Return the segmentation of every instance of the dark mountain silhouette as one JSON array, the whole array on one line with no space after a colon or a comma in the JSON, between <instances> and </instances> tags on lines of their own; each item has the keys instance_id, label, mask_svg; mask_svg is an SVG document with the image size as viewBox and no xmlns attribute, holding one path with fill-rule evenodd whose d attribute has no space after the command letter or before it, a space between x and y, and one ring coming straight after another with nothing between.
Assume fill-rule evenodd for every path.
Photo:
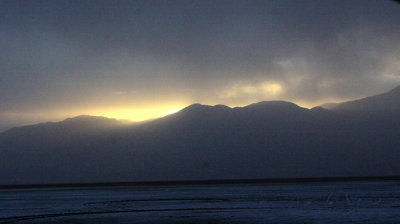
<instances>
[{"instance_id":1,"label":"dark mountain silhouette","mask_svg":"<svg viewBox=\"0 0 400 224\"><path fill-rule=\"evenodd\" d=\"M53 122L41 123L34 125L19 127L14 128L8 131L8 133L17 133L43 131L48 131L50 132L58 130L68 130L74 132L72 133L86 132L90 133L108 129L113 128L119 127L127 122L114 119L110 119L105 117L97 116L82 115L72 118L68 118L63 121L59 122Z\"/></svg>"},{"instance_id":2,"label":"dark mountain silhouette","mask_svg":"<svg viewBox=\"0 0 400 224\"><path fill-rule=\"evenodd\" d=\"M381 113L381 111L397 110L393 104L400 101L399 87L387 93L355 101L343 103L330 110L319 107L311 109L302 108L290 102L276 101L261 102L242 107L231 108L223 105L212 106L193 104L174 114L158 119L134 125L127 125L113 119L85 116L68 119L61 122L40 124L12 129L0 134L0 184L61 183L121 181L176 180L211 179L318 177L343 176L375 176L398 175L400 171L400 117L395 113ZM373 106L380 106L378 110L372 110Z\"/></svg>"},{"instance_id":3,"label":"dark mountain silhouette","mask_svg":"<svg viewBox=\"0 0 400 224\"><path fill-rule=\"evenodd\" d=\"M21 140L26 141L32 142L55 141L63 141L77 136L81 137L89 135L94 135L101 132L113 130L121 128L127 123L121 122L115 119L111 119L98 116L94 116L82 115L72 118L68 118L63 121L59 122L55 122L39 123L40 124L13 128L5 132L0 135L0 139L6 139L9 141L13 140L17 142Z\"/></svg>"}]
</instances>

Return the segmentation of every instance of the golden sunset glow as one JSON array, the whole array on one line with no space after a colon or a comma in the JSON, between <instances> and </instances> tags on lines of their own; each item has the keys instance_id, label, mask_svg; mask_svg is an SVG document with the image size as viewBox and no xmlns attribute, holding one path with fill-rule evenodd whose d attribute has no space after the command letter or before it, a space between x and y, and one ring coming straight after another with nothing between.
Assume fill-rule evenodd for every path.
<instances>
[{"instance_id":1,"label":"golden sunset glow","mask_svg":"<svg viewBox=\"0 0 400 224\"><path fill-rule=\"evenodd\" d=\"M173 114L181 110L182 108L178 109L176 109L168 110L168 114Z\"/></svg>"},{"instance_id":2,"label":"golden sunset glow","mask_svg":"<svg viewBox=\"0 0 400 224\"><path fill-rule=\"evenodd\" d=\"M129 120L135 122L148 120L162 117L176 112L188 105L173 105L169 106L162 106L156 107L158 106L139 108L119 108L99 109L87 112L88 115L102 116L110 118L121 119Z\"/></svg>"},{"instance_id":3,"label":"golden sunset glow","mask_svg":"<svg viewBox=\"0 0 400 224\"><path fill-rule=\"evenodd\" d=\"M156 1L152 4L147 4L143 1L99 1L82 4L77 0L73 5L68 1L43 1L32 3L37 1L6 1L0 8L7 17L0 22L0 50L0 131L13 127L41 122L56 121L81 115L101 116L136 121L142 121L166 116L192 104L214 105L221 104L231 107L242 106L263 101L290 101L300 106L309 108L327 103L345 101L379 93L400 85L400 36L398 32L398 4L393 1L366 1L360 4L356 1L335 1L311 0L296 4L284 1L277 4L273 1L217 1L211 5L205 1L185 1L173 2ZM307 26L293 26L293 21ZM388 15L382 17L382 12Z\"/></svg>"}]
</instances>

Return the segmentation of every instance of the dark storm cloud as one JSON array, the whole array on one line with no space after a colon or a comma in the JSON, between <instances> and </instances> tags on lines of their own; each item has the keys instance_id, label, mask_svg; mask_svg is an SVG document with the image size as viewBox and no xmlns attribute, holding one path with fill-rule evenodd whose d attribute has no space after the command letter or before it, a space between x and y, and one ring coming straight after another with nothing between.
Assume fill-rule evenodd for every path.
<instances>
[{"instance_id":1,"label":"dark storm cloud","mask_svg":"<svg viewBox=\"0 0 400 224\"><path fill-rule=\"evenodd\" d=\"M185 96L194 101L210 103L242 104L254 100L283 99L306 102L314 102L326 99L348 99L387 90L400 83L400 5L390 1L320 1L0 1L0 111L39 110L52 107L80 106L89 104L112 103L113 93L136 92L126 98L132 103L142 100L151 100L155 98ZM275 95L270 91L261 91L270 84L279 84L283 90Z\"/></svg>"}]
</instances>

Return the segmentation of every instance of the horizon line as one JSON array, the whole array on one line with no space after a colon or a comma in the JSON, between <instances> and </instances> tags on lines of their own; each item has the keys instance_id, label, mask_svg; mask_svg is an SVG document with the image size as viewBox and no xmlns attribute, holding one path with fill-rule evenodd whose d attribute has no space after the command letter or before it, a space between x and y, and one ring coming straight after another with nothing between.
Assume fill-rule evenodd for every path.
<instances>
[{"instance_id":1,"label":"horizon line","mask_svg":"<svg viewBox=\"0 0 400 224\"><path fill-rule=\"evenodd\" d=\"M270 178L248 179L208 179L200 180L202 179L192 180L170 180L148 181L119 182L88 182L66 183L37 184L10 184L0 185L0 190L5 189L17 189L40 188L67 188L90 187L116 187L139 186L162 186L185 185L214 185L237 184L276 184L283 183L281 184L290 183L318 183L341 182L349 182L390 181L400 181L400 176L333 176L331 177L315 177L293 178Z\"/></svg>"}]
</instances>

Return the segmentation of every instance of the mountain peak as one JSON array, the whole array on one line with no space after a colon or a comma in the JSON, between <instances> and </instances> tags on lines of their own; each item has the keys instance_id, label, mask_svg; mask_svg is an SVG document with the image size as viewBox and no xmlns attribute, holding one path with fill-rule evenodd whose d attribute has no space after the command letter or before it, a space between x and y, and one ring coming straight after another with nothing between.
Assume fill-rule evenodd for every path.
<instances>
[{"instance_id":1,"label":"mountain peak","mask_svg":"<svg viewBox=\"0 0 400 224\"><path fill-rule=\"evenodd\" d=\"M204 105L199 103L195 103L193 104L192 104L184 108L183 110L192 109L196 109L208 106L210 105Z\"/></svg>"},{"instance_id":2,"label":"mountain peak","mask_svg":"<svg viewBox=\"0 0 400 224\"><path fill-rule=\"evenodd\" d=\"M184 113L193 112L203 112L209 110L217 110L215 111L223 110L227 110L231 109L231 108L225 105L217 104L219 105L210 106L212 105L204 105L197 103L195 103L181 110L180 112Z\"/></svg>"},{"instance_id":3,"label":"mountain peak","mask_svg":"<svg viewBox=\"0 0 400 224\"><path fill-rule=\"evenodd\" d=\"M101 130L105 129L112 128L120 127L128 123L126 123L113 118L109 118L101 116L81 115L78 116L70 118L68 118L55 124L57 124L67 126L73 128L79 128L91 130L92 129L97 129Z\"/></svg>"},{"instance_id":4,"label":"mountain peak","mask_svg":"<svg viewBox=\"0 0 400 224\"><path fill-rule=\"evenodd\" d=\"M83 115L79 115L74 117L73 117L65 119L66 120L60 121L63 122L67 123L70 122L88 122L92 121L95 122L108 121L112 121L117 122L117 120L113 118L109 118L101 116Z\"/></svg>"},{"instance_id":5,"label":"mountain peak","mask_svg":"<svg viewBox=\"0 0 400 224\"><path fill-rule=\"evenodd\" d=\"M281 101L278 100L274 101L263 101L256 103L251 104L248 106L266 106L283 107L299 107L299 106L291 102L285 101Z\"/></svg>"},{"instance_id":6,"label":"mountain peak","mask_svg":"<svg viewBox=\"0 0 400 224\"><path fill-rule=\"evenodd\" d=\"M194 103L196 104L192 104L184 108L180 111L177 113L186 113L197 112L205 110L205 108L209 108L213 106L205 105L203 105L199 103Z\"/></svg>"},{"instance_id":7,"label":"mountain peak","mask_svg":"<svg viewBox=\"0 0 400 224\"><path fill-rule=\"evenodd\" d=\"M257 110L262 109L262 110L266 109L271 110L286 111L290 111L304 109L297 105L291 102L285 101L261 101L263 102L253 103L243 108L246 109L252 109Z\"/></svg>"}]
</instances>

